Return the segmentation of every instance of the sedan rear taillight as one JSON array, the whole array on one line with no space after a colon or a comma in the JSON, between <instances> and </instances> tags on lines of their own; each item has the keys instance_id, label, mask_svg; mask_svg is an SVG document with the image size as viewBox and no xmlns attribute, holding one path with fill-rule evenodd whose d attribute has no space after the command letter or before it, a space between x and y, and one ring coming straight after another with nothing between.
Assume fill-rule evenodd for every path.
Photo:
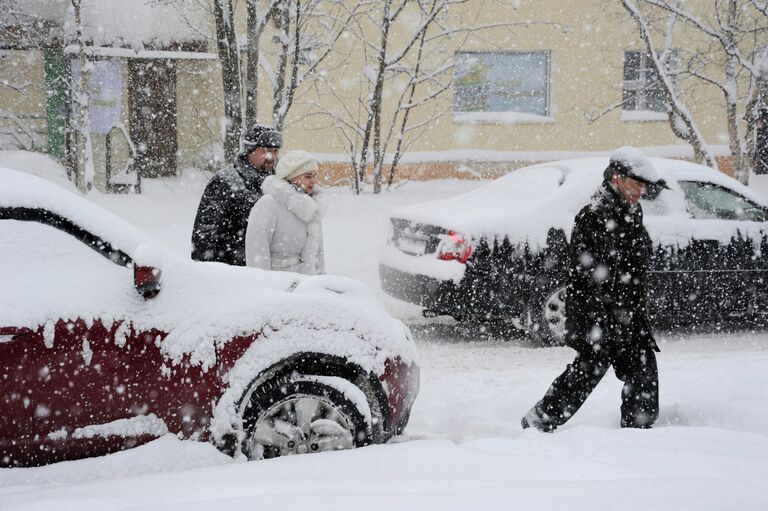
<instances>
[{"instance_id":1,"label":"sedan rear taillight","mask_svg":"<svg viewBox=\"0 0 768 511\"><path fill-rule=\"evenodd\" d=\"M466 263L472 254L473 248L472 244L468 242L462 234L450 230L445 234L440 236L441 240L438 250L438 258L442 260L455 260L461 263Z\"/></svg>"}]
</instances>

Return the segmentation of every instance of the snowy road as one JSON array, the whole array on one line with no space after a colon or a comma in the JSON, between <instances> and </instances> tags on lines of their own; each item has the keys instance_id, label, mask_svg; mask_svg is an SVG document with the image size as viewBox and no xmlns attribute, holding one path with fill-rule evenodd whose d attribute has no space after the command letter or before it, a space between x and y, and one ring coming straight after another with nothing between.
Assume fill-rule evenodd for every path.
<instances>
[{"instance_id":1,"label":"snowy road","mask_svg":"<svg viewBox=\"0 0 768 511\"><path fill-rule=\"evenodd\" d=\"M526 339L511 342L474 340L449 325L412 327L419 342L423 386L408 429L410 435L438 436L460 442L487 436L509 436L520 432L519 418L544 392L549 384L573 358L574 352L568 348L532 348ZM661 375L661 414L658 426L702 426L765 434L768 411L762 408L767 404L768 374L768 333L736 331L727 333L661 333L660 338L659 370ZM618 428L621 383L610 370L601 384L579 412L562 430L584 426Z\"/></svg>"},{"instance_id":2,"label":"snowy road","mask_svg":"<svg viewBox=\"0 0 768 511\"><path fill-rule=\"evenodd\" d=\"M452 336L450 327L433 332L417 327L422 358L422 389L406 436L398 443L352 451L247 463L233 462L206 444L179 441L170 436L143 447L102 458L63 463L43 468L0 470L0 509L193 509L292 509L504 510L517 508L615 510L768 510L768 438L764 432L768 414L768 374L768 336L764 334L697 335L663 338L660 365L662 380L662 410L658 428L648 431L621 430L617 427L620 384L610 373L580 413L558 433L550 435L520 430L518 419L571 357L569 349L533 349L514 342L475 341Z\"/></svg>"},{"instance_id":3,"label":"snowy road","mask_svg":"<svg viewBox=\"0 0 768 511\"><path fill-rule=\"evenodd\" d=\"M574 354L567 348L535 349L525 340L488 340L449 321L420 319L419 309L383 296L377 284L376 253L385 236L386 214L394 205L453 195L478 184L453 181L410 185L395 194L358 198L340 190L328 193L327 237L329 270L361 279L376 291L392 313L410 323L421 352L422 386L405 435L396 443L351 451L246 463L227 458L205 443L181 442L170 435L145 446L109 456L36 468L0 470L0 510L85 509L182 509L187 510L292 509L501 510L516 509L567 510L767 510L768 501L768 332L660 332L661 417L653 430L621 430L618 426L621 383L610 372L574 419L552 436L520 428L519 417L538 399ZM177 252L186 252L197 196L153 194L138 197L97 196L95 200L168 242Z\"/></svg>"}]
</instances>

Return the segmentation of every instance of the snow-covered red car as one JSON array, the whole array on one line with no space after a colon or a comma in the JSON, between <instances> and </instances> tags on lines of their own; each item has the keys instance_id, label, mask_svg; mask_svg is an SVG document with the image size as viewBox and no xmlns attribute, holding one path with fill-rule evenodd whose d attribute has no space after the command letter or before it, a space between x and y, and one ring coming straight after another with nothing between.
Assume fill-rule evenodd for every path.
<instances>
[{"instance_id":1,"label":"snow-covered red car","mask_svg":"<svg viewBox=\"0 0 768 511\"><path fill-rule=\"evenodd\" d=\"M575 216L598 188L609 159L597 157L540 164L520 169L464 195L401 208L391 214L392 233L380 257L380 280L385 291L395 297L424 306L427 313L451 315L460 320L496 321L527 330L545 344L561 344L564 325L564 300L567 266L567 246ZM671 188L652 193L642 201L645 225L654 243L649 276L649 311L655 322L710 321L736 315L755 318L768 313L768 203L754 191L718 171L688 162L653 157L652 161Z\"/></svg>"},{"instance_id":2,"label":"snow-covered red car","mask_svg":"<svg viewBox=\"0 0 768 511\"><path fill-rule=\"evenodd\" d=\"M304 276L186 260L170 254L135 227L77 195L30 175L0 168L0 456L1 466L33 465L103 454L140 444L170 432L184 438L212 442L232 456L241 452L251 459L340 449L385 441L405 428L418 388L417 351L406 326L389 316L365 286L353 280L330 276Z\"/></svg>"}]
</instances>

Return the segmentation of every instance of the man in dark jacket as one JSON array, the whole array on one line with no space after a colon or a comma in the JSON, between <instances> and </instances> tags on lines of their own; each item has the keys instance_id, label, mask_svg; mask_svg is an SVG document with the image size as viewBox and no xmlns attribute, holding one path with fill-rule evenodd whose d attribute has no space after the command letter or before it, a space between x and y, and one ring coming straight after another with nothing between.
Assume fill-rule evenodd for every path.
<instances>
[{"instance_id":1,"label":"man in dark jacket","mask_svg":"<svg viewBox=\"0 0 768 511\"><path fill-rule=\"evenodd\" d=\"M243 136L242 148L234 164L216 173L207 185L200 201L192 233L192 259L202 261L216 261L228 264L241 266L245 266L245 237L248 218L252 207L262 195L261 186L265 178L273 173L282 139L281 133L268 126L256 125Z\"/></svg>"},{"instance_id":2,"label":"man in dark jacket","mask_svg":"<svg viewBox=\"0 0 768 511\"><path fill-rule=\"evenodd\" d=\"M625 147L614 152L605 171L603 183L588 205L581 210L576 217L569 248L569 266L566 305L566 343L578 352L576 358L552 384L544 396L522 419L523 428L532 427L549 433L566 422L580 407L612 365L617 377L624 382L621 410L621 427L650 428L658 416L658 375L655 353L658 349L649 326L646 307L646 269L651 247L651 241L643 225L643 214L639 201L648 187L659 189L666 186L657 173L649 159L636 149Z\"/></svg>"}]
</instances>

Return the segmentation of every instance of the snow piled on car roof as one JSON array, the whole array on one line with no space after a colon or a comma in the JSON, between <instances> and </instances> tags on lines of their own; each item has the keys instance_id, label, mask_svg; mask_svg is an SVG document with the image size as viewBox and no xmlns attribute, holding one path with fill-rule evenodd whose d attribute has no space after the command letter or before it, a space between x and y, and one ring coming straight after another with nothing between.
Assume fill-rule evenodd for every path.
<instances>
[{"instance_id":1,"label":"snow piled on car roof","mask_svg":"<svg viewBox=\"0 0 768 511\"><path fill-rule=\"evenodd\" d=\"M84 199L77 193L61 187L34 175L7 168L0 168L3 185L0 189L0 208L18 207L43 209L65 217L92 233L110 242L116 248L131 256L139 245L146 243L156 243L151 237L123 219Z\"/></svg>"},{"instance_id":2,"label":"snow piled on car roof","mask_svg":"<svg viewBox=\"0 0 768 511\"><path fill-rule=\"evenodd\" d=\"M609 157L593 157L544 163L520 169L468 193L449 199L429 202L396 209L391 216L410 220L421 224L436 225L459 232L474 239L508 236L512 242L527 242L534 246L545 245L550 228L562 229L569 237L575 215L590 199L602 182L603 172L609 161ZM761 205L767 206L766 200L733 179L713 169L688 162L659 158L650 158L660 178L665 179L672 189L660 192L670 207L665 210L664 223L678 224L686 219L682 191L676 181L693 180L709 182L733 189ZM652 216L658 212L646 202L646 225L653 224ZM721 228L710 233L718 239L732 234L729 229L726 233Z\"/></svg>"},{"instance_id":3,"label":"snow piled on car roof","mask_svg":"<svg viewBox=\"0 0 768 511\"><path fill-rule=\"evenodd\" d=\"M43 153L30 151L12 150L0 150L0 168L4 167L28 173L42 178L52 182L72 192L79 192L74 184L69 180L65 168L57 161L52 157Z\"/></svg>"},{"instance_id":4,"label":"snow piled on car roof","mask_svg":"<svg viewBox=\"0 0 768 511\"><path fill-rule=\"evenodd\" d=\"M557 162L520 169L468 193L450 199L430 202L398 209L393 212L392 217L404 218L424 224L437 225L459 232L474 238L510 234L519 226L525 226L525 231L531 234L543 232L543 239L537 239L535 243L543 243L546 239L546 233L549 227L564 227L571 223L576 213L586 202L601 182L603 170L609 161L606 157L593 160L593 165L583 161L578 167L561 162Z\"/></svg>"}]
</instances>

